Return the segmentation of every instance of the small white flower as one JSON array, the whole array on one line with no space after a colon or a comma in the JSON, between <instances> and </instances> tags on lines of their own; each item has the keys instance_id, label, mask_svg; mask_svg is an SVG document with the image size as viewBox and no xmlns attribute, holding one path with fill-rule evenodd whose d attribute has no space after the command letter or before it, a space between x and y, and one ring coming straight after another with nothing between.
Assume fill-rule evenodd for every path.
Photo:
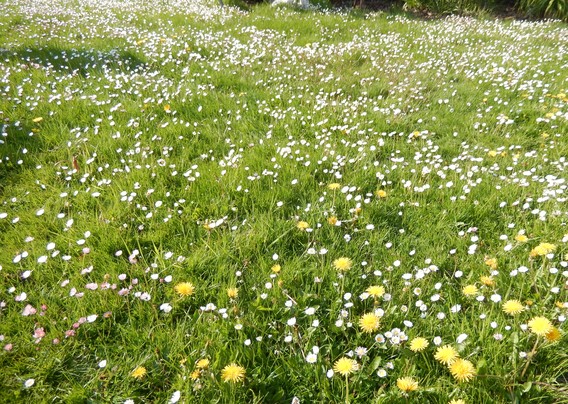
<instances>
[{"instance_id":1,"label":"small white flower","mask_svg":"<svg viewBox=\"0 0 568 404\"><path fill-rule=\"evenodd\" d=\"M326 374L326 375L328 378L332 378L334 376L334 372L333 369L329 369Z\"/></svg>"},{"instance_id":2,"label":"small white flower","mask_svg":"<svg viewBox=\"0 0 568 404\"><path fill-rule=\"evenodd\" d=\"M498 294L494 294L492 295L491 295L490 299L495 303L497 303L501 301L502 299L500 295Z\"/></svg>"},{"instance_id":3,"label":"small white flower","mask_svg":"<svg viewBox=\"0 0 568 404\"><path fill-rule=\"evenodd\" d=\"M468 337L468 335L464 333L463 333L459 335L456 340L457 343L460 344L465 341Z\"/></svg>"},{"instance_id":4,"label":"small white flower","mask_svg":"<svg viewBox=\"0 0 568 404\"><path fill-rule=\"evenodd\" d=\"M107 363L107 361L105 360L103 360L99 362L98 365L99 368L103 368L106 367Z\"/></svg>"},{"instance_id":5,"label":"small white flower","mask_svg":"<svg viewBox=\"0 0 568 404\"><path fill-rule=\"evenodd\" d=\"M176 403L180 400L181 394L182 393L178 390L179 391L175 391L169 401L170 404L172 404Z\"/></svg>"},{"instance_id":6,"label":"small white flower","mask_svg":"<svg viewBox=\"0 0 568 404\"><path fill-rule=\"evenodd\" d=\"M35 380L33 378L29 378L31 379L27 379L24 383L24 386L25 388L29 388L33 386L35 384Z\"/></svg>"},{"instance_id":7,"label":"small white flower","mask_svg":"<svg viewBox=\"0 0 568 404\"><path fill-rule=\"evenodd\" d=\"M308 363L312 364L317 362L317 354L313 353L309 353L306 357L305 359Z\"/></svg>"},{"instance_id":8,"label":"small white flower","mask_svg":"<svg viewBox=\"0 0 568 404\"><path fill-rule=\"evenodd\" d=\"M287 321L287 325L290 326L294 326L296 323L296 319L297 318L293 317L291 318Z\"/></svg>"},{"instance_id":9,"label":"small white flower","mask_svg":"<svg viewBox=\"0 0 568 404\"><path fill-rule=\"evenodd\" d=\"M377 371L377 376L383 378L387 376L387 373L385 369L381 368Z\"/></svg>"}]
</instances>

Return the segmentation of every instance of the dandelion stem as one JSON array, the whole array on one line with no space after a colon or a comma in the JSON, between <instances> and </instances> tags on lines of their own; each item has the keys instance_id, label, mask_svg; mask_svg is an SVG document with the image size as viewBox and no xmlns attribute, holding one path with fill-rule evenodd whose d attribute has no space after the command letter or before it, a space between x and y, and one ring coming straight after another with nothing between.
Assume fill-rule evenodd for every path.
<instances>
[{"instance_id":1,"label":"dandelion stem","mask_svg":"<svg viewBox=\"0 0 568 404\"><path fill-rule=\"evenodd\" d=\"M522 380L533 358L536 353L537 346L539 342L540 336L537 336L537 338L533 347L527 359L527 361L523 370L521 374L520 379Z\"/></svg>"},{"instance_id":2,"label":"dandelion stem","mask_svg":"<svg viewBox=\"0 0 568 404\"><path fill-rule=\"evenodd\" d=\"M348 375L345 376L346 384L346 394L345 403L348 404L349 404L349 382Z\"/></svg>"}]
</instances>

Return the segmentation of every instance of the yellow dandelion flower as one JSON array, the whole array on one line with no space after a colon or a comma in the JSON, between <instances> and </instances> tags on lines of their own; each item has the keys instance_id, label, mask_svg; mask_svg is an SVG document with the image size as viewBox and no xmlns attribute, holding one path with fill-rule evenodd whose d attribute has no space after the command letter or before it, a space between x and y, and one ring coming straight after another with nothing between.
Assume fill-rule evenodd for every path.
<instances>
[{"instance_id":1,"label":"yellow dandelion flower","mask_svg":"<svg viewBox=\"0 0 568 404\"><path fill-rule=\"evenodd\" d=\"M556 250L556 245L549 243L540 243L539 245L532 249L530 253L530 257L544 256Z\"/></svg>"},{"instance_id":2,"label":"yellow dandelion flower","mask_svg":"<svg viewBox=\"0 0 568 404\"><path fill-rule=\"evenodd\" d=\"M334 364L333 371L340 374L343 376L347 376L354 372L358 370L359 366L355 360L347 357L344 357L337 360Z\"/></svg>"},{"instance_id":3,"label":"yellow dandelion flower","mask_svg":"<svg viewBox=\"0 0 568 404\"><path fill-rule=\"evenodd\" d=\"M279 273L281 269L281 266L278 264L276 264L271 267L272 272L277 273Z\"/></svg>"},{"instance_id":4,"label":"yellow dandelion flower","mask_svg":"<svg viewBox=\"0 0 568 404\"><path fill-rule=\"evenodd\" d=\"M443 364L447 365L451 365L453 363L458 359L459 355L457 351L450 345L445 345L438 348L434 357L437 360Z\"/></svg>"},{"instance_id":5,"label":"yellow dandelion flower","mask_svg":"<svg viewBox=\"0 0 568 404\"><path fill-rule=\"evenodd\" d=\"M382 297L385 293L385 288L382 286L378 285L374 285L367 288L366 291L369 295L375 298L377 298Z\"/></svg>"},{"instance_id":6,"label":"yellow dandelion flower","mask_svg":"<svg viewBox=\"0 0 568 404\"><path fill-rule=\"evenodd\" d=\"M225 366L222 370L221 375L223 382L231 382L235 383L243 381L246 373L245 368L234 363Z\"/></svg>"},{"instance_id":7,"label":"yellow dandelion flower","mask_svg":"<svg viewBox=\"0 0 568 404\"><path fill-rule=\"evenodd\" d=\"M448 404L466 404L466 402L462 399L455 399L451 400Z\"/></svg>"},{"instance_id":8,"label":"yellow dandelion flower","mask_svg":"<svg viewBox=\"0 0 568 404\"><path fill-rule=\"evenodd\" d=\"M165 104L163 108L165 112L170 112L171 108L169 104Z\"/></svg>"},{"instance_id":9,"label":"yellow dandelion flower","mask_svg":"<svg viewBox=\"0 0 568 404\"><path fill-rule=\"evenodd\" d=\"M494 157L497 156L497 151L493 150L492 150L488 152L488 154L490 157Z\"/></svg>"},{"instance_id":10,"label":"yellow dandelion flower","mask_svg":"<svg viewBox=\"0 0 568 404\"><path fill-rule=\"evenodd\" d=\"M551 322L545 317L534 317L527 323L531 331L538 336L544 336L548 333L554 328Z\"/></svg>"},{"instance_id":11,"label":"yellow dandelion flower","mask_svg":"<svg viewBox=\"0 0 568 404\"><path fill-rule=\"evenodd\" d=\"M458 358L448 367L453 377L460 382L466 382L472 379L476 374L476 370L473 364L469 361L464 359Z\"/></svg>"},{"instance_id":12,"label":"yellow dandelion flower","mask_svg":"<svg viewBox=\"0 0 568 404\"><path fill-rule=\"evenodd\" d=\"M480 280L485 286L489 286L491 287L495 286L495 280L490 276L482 276L481 275Z\"/></svg>"},{"instance_id":13,"label":"yellow dandelion flower","mask_svg":"<svg viewBox=\"0 0 568 404\"><path fill-rule=\"evenodd\" d=\"M478 288L474 285L467 285L462 289L462 293L466 296L470 297L471 296L476 296L478 293Z\"/></svg>"},{"instance_id":14,"label":"yellow dandelion flower","mask_svg":"<svg viewBox=\"0 0 568 404\"><path fill-rule=\"evenodd\" d=\"M373 313L367 313L363 315L362 315L360 319L359 320L359 325L363 332L367 333L371 333L379 329L380 325L380 317Z\"/></svg>"},{"instance_id":15,"label":"yellow dandelion flower","mask_svg":"<svg viewBox=\"0 0 568 404\"><path fill-rule=\"evenodd\" d=\"M309 229L309 224L307 222L303 221L299 221L296 225L296 227L301 231L305 231L308 227Z\"/></svg>"},{"instance_id":16,"label":"yellow dandelion flower","mask_svg":"<svg viewBox=\"0 0 568 404\"><path fill-rule=\"evenodd\" d=\"M516 315L524 311L526 309L525 308L522 303L518 300L509 300L503 303L502 310L507 314L512 315Z\"/></svg>"},{"instance_id":17,"label":"yellow dandelion flower","mask_svg":"<svg viewBox=\"0 0 568 404\"><path fill-rule=\"evenodd\" d=\"M547 333L545 335L546 340L550 342L554 342L560 340L561 336L560 330L553 326L551 330Z\"/></svg>"},{"instance_id":18,"label":"yellow dandelion flower","mask_svg":"<svg viewBox=\"0 0 568 404\"><path fill-rule=\"evenodd\" d=\"M238 297L238 292L239 292L238 288L229 288L228 287L227 292L228 297L234 299Z\"/></svg>"},{"instance_id":19,"label":"yellow dandelion flower","mask_svg":"<svg viewBox=\"0 0 568 404\"><path fill-rule=\"evenodd\" d=\"M416 337L410 342L410 346L409 347L411 351L416 352L420 352L424 350L429 344L429 343L425 338L421 337Z\"/></svg>"},{"instance_id":20,"label":"yellow dandelion flower","mask_svg":"<svg viewBox=\"0 0 568 404\"><path fill-rule=\"evenodd\" d=\"M497 260L496 258L490 258L485 260L485 264L489 266L490 268L494 270L497 269L498 265Z\"/></svg>"},{"instance_id":21,"label":"yellow dandelion flower","mask_svg":"<svg viewBox=\"0 0 568 404\"><path fill-rule=\"evenodd\" d=\"M339 271L347 272L352 266L352 260L346 257L341 257L333 261L333 266Z\"/></svg>"},{"instance_id":22,"label":"yellow dandelion flower","mask_svg":"<svg viewBox=\"0 0 568 404\"><path fill-rule=\"evenodd\" d=\"M191 296L194 292L195 287L192 283L188 282L183 282L176 285L175 284L174 290L181 296Z\"/></svg>"},{"instance_id":23,"label":"yellow dandelion flower","mask_svg":"<svg viewBox=\"0 0 568 404\"><path fill-rule=\"evenodd\" d=\"M140 379L144 377L147 373L146 367L140 366L136 368L131 372L131 376L137 379Z\"/></svg>"},{"instance_id":24,"label":"yellow dandelion flower","mask_svg":"<svg viewBox=\"0 0 568 404\"><path fill-rule=\"evenodd\" d=\"M332 216L327 219L328 224L333 225L331 226L335 226L338 221L337 217L336 216Z\"/></svg>"},{"instance_id":25,"label":"yellow dandelion flower","mask_svg":"<svg viewBox=\"0 0 568 404\"><path fill-rule=\"evenodd\" d=\"M33 121L31 122L38 123L43 121L43 118L41 117L37 117L31 120Z\"/></svg>"},{"instance_id":26,"label":"yellow dandelion flower","mask_svg":"<svg viewBox=\"0 0 568 404\"><path fill-rule=\"evenodd\" d=\"M568 302L564 302L556 301L555 304L556 307L560 309L563 309L568 308Z\"/></svg>"},{"instance_id":27,"label":"yellow dandelion flower","mask_svg":"<svg viewBox=\"0 0 568 404\"><path fill-rule=\"evenodd\" d=\"M416 381L411 377L405 377L401 378L397 378L397 387L402 391L405 393L411 392L417 390L419 386L417 381Z\"/></svg>"},{"instance_id":28,"label":"yellow dandelion flower","mask_svg":"<svg viewBox=\"0 0 568 404\"><path fill-rule=\"evenodd\" d=\"M524 234L517 234L515 237L515 239L517 242L524 243L528 241L528 237Z\"/></svg>"},{"instance_id":29,"label":"yellow dandelion flower","mask_svg":"<svg viewBox=\"0 0 568 404\"><path fill-rule=\"evenodd\" d=\"M375 193L375 195L379 198L386 198L387 195L386 191L382 190L377 190Z\"/></svg>"},{"instance_id":30,"label":"yellow dandelion flower","mask_svg":"<svg viewBox=\"0 0 568 404\"><path fill-rule=\"evenodd\" d=\"M339 189L340 188L340 184L338 183L332 183L328 185L328 189L334 191Z\"/></svg>"},{"instance_id":31,"label":"yellow dandelion flower","mask_svg":"<svg viewBox=\"0 0 568 404\"><path fill-rule=\"evenodd\" d=\"M205 358L198 360L196 364L196 368L201 369L205 369L209 366L210 362L209 359Z\"/></svg>"},{"instance_id":32,"label":"yellow dandelion flower","mask_svg":"<svg viewBox=\"0 0 568 404\"><path fill-rule=\"evenodd\" d=\"M190 375L191 380L195 381L196 380L201 376L201 371L199 370L194 370Z\"/></svg>"}]
</instances>

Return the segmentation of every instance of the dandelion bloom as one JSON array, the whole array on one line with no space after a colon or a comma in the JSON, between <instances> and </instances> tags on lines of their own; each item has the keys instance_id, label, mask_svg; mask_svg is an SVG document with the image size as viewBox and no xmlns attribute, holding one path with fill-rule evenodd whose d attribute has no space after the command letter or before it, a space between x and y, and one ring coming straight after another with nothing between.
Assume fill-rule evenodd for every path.
<instances>
[{"instance_id":1,"label":"dandelion bloom","mask_svg":"<svg viewBox=\"0 0 568 404\"><path fill-rule=\"evenodd\" d=\"M327 219L328 224L333 225L331 226L335 226L338 221L337 217L336 216L332 216Z\"/></svg>"},{"instance_id":2,"label":"dandelion bloom","mask_svg":"<svg viewBox=\"0 0 568 404\"><path fill-rule=\"evenodd\" d=\"M522 234L517 234L515 237L515 239L517 242L524 243L528 241L528 237L526 235Z\"/></svg>"},{"instance_id":3,"label":"dandelion bloom","mask_svg":"<svg viewBox=\"0 0 568 404\"><path fill-rule=\"evenodd\" d=\"M238 365L234 363L225 366L222 370L221 375L223 382L231 382L235 383L239 382L243 380L246 372L244 367Z\"/></svg>"},{"instance_id":4,"label":"dandelion bloom","mask_svg":"<svg viewBox=\"0 0 568 404\"><path fill-rule=\"evenodd\" d=\"M309 224L307 222L303 221L299 221L296 225L297 228L301 231L305 231L309 226Z\"/></svg>"},{"instance_id":5,"label":"dandelion bloom","mask_svg":"<svg viewBox=\"0 0 568 404\"><path fill-rule=\"evenodd\" d=\"M182 296L191 296L194 292L195 287L192 283L188 282L181 282L183 283L178 283L174 288L177 293Z\"/></svg>"},{"instance_id":6,"label":"dandelion bloom","mask_svg":"<svg viewBox=\"0 0 568 404\"><path fill-rule=\"evenodd\" d=\"M485 286L495 286L495 280L490 276L482 276L481 275L480 280Z\"/></svg>"},{"instance_id":7,"label":"dandelion bloom","mask_svg":"<svg viewBox=\"0 0 568 404\"><path fill-rule=\"evenodd\" d=\"M561 338L561 334L559 330L555 327L553 326L551 330L547 333L545 335L546 340L550 342L554 342L559 340Z\"/></svg>"},{"instance_id":8,"label":"dandelion bloom","mask_svg":"<svg viewBox=\"0 0 568 404\"><path fill-rule=\"evenodd\" d=\"M371 286L366 289L366 291L367 293L375 298L377 298L382 297L385 293L385 288L382 286Z\"/></svg>"},{"instance_id":9,"label":"dandelion bloom","mask_svg":"<svg viewBox=\"0 0 568 404\"><path fill-rule=\"evenodd\" d=\"M515 315L520 313L524 311L526 309L525 308L522 303L518 300L509 300L504 303L502 308L505 313L511 315Z\"/></svg>"},{"instance_id":10,"label":"dandelion bloom","mask_svg":"<svg viewBox=\"0 0 568 404\"><path fill-rule=\"evenodd\" d=\"M453 377L460 382L468 381L472 379L476 374L476 370L473 364L469 361L464 359L458 358L448 367Z\"/></svg>"},{"instance_id":11,"label":"dandelion bloom","mask_svg":"<svg viewBox=\"0 0 568 404\"><path fill-rule=\"evenodd\" d=\"M494 270L497 269L498 265L497 260L496 258L490 258L486 260L485 259L485 264L489 266L490 268Z\"/></svg>"},{"instance_id":12,"label":"dandelion bloom","mask_svg":"<svg viewBox=\"0 0 568 404\"><path fill-rule=\"evenodd\" d=\"M354 359L343 357L336 361L334 365L333 370L337 373L341 374L343 376L347 376L360 368L357 363Z\"/></svg>"},{"instance_id":13,"label":"dandelion bloom","mask_svg":"<svg viewBox=\"0 0 568 404\"><path fill-rule=\"evenodd\" d=\"M346 257L341 257L333 261L333 265L338 271L342 271L344 272L349 270L352 266L352 260Z\"/></svg>"},{"instance_id":14,"label":"dandelion bloom","mask_svg":"<svg viewBox=\"0 0 568 404\"><path fill-rule=\"evenodd\" d=\"M196 381L201 375L201 371L199 370L195 370L191 372L190 377L191 380Z\"/></svg>"},{"instance_id":15,"label":"dandelion bloom","mask_svg":"<svg viewBox=\"0 0 568 404\"><path fill-rule=\"evenodd\" d=\"M377 197L381 198L385 198L387 195L386 191L382 190L377 190L375 194L376 194Z\"/></svg>"},{"instance_id":16,"label":"dandelion bloom","mask_svg":"<svg viewBox=\"0 0 568 404\"><path fill-rule=\"evenodd\" d=\"M208 367L210 362L209 359L205 358L198 360L196 364L196 368L200 369L204 369Z\"/></svg>"},{"instance_id":17,"label":"dandelion bloom","mask_svg":"<svg viewBox=\"0 0 568 404\"><path fill-rule=\"evenodd\" d=\"M410 347L408 348L414 352L420 352L424 350L429 344L429 343L425 338L421 337L418 337L413 339L410 343Z\"/></svg>"},{"instance_id":18,"label":"dandelion bloom","mask_svg":"<svg viewBox=\"0 0 568 404\"><path fill-rule=\"evenodd\" d=\"M466 402L462 399L455 399L451 400L448 404L466 404Z\"/></svg>"},{"instance_id":19,"label":"dandelion bloom","mask_svg":"<svg viewBox=\"0 0 568 404\"><path fill-rule=\"evenodd\" d=\"M334 191L339 189L340 188L340 184L338 183L332 183L328 185L328 189Z\"/></svg>"},{"instance_id":20,"label":"dandelion bloom","mask_svg":"<svg viewBox=\"0 0 568 404\"><path fill-rule=\"evenodd\" d=\"M538 336L544 336L548 333L554 328L551 322L547 318L543 317L535 317L529 321L528 325L531 331Z\"/></svg>"},{"instance_id":21,"label":"dandelion bloom","mask_svg":"<svg viewBox=\"0 0 568 404\"><path fill-rule=\"evenodd\" d=\"M478 288L474 285L467 285L462 289L462 293L466 296L473 296L477 295L478 291Z\"/></svg>"},{"instance_id":22,"label":"dandelion bloom","mask_svg":"<svg viewBox=\"0 0 568 404\"><path fill-rule=\"evenodd\" d=\"M532 249L530 253L530 257L544 256L556 250L556 245L554 245L550 243L540 243L539 245Z\"/></svg>"},{"instance_id":23,"label":"dandelion bloom","mask_svg":"<svg viewBox=\"0 0 568 404\"><path fill-rule=\"evenodd\" d=\"M362 315L360 319L359 320L359 325L362 330L366 333L370 333L376 330L380 327L380 317L373 313L367 313L363 315Z\"/></svg>"},{"instance_id":24,"label":"dandelion bloom","mask_svg":"<svg viewBox=\"0 0 568 404\"><path fill-rule=\"evenodd\" d=\"M271 267L272 272L277 273L279 273L281 269L281 266L278 264L276 264Z\"/></svg>"},{"instance_id":25,"label":"dandelion bloom","mask_svg":"<svg viewBox=\"0 0 568 404\"><path fill-rule=\"evenodd\" d=\"M146 367L140 366L138 367L132 371L131 376L137 379L140 379L144 377L147 373Z\"/></svg>"},{"instance_id":26,"label":"dandelion bloom","mask_svg":"<svg viewBox=\"0 0 568 404\"><path fill-rule=\"evenodd\" d=\"M397 381L397 386L402 392L406 393L414 391L418 389L418 382L416 381L411 377L404 377L402 378L398 378Z\"/></svg>"},{"instance_id":27,"label":"dandelion bloom","mask_svg":"<svg viewBox=\"0 0 568 404\"><path fill-rule=\"evenodd\" d=\"M436 350L435 359L443 364L447 365L451 365L459 356L457 351L450 345L445 345L440 347Z\"/></svg>"},{"instance_id":28,"label":"dandelion bloom","mask_svg":"<svg viewBox=\"0 0 568 404\"><path fill-rule=\"evenodd\" d=\"M227 294L229 298L233 298L233 299L238 297L238 288L228 288L227 290Z\"/></svg>"}]
</instances>

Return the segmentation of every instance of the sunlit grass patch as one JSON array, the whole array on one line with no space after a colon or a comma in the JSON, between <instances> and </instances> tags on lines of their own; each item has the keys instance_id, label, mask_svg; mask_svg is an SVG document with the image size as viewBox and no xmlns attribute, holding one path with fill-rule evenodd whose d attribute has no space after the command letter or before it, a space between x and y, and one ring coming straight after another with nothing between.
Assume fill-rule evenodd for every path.
<instances>
[{"instance_id":1,"label":"sunlit grass patch","mask_svg":"<svg viewBox=\"0 0 568 404\"><path fill-rule=\"evenodd\" d=\"M566 142L568 111L564 41L567 29L558 23L484 20L453 17L425 22L393 14L281 9L264 5L247 11L206 1L183 1L164 7L159 1L114 3L93 0L86 3L97 14L66 2L16 2L0 6L0 217L0 381L2 402L24 402L50 400L113 402L501 402L554 402L564 400L568 360L564 352L567 313Z\"/></svg>"}]
</instances>

